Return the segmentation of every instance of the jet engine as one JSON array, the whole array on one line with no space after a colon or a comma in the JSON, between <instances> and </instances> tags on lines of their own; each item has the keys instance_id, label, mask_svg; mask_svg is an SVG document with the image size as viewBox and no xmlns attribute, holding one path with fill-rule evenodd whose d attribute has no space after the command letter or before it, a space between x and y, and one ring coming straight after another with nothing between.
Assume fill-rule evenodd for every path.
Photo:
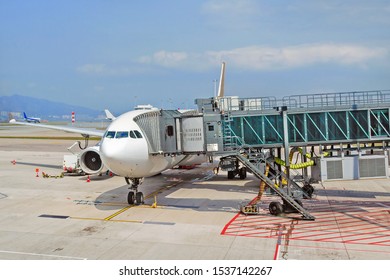
<instances>
[{"instance_id":1,"label":"jet engine","mask_svg":"<svg viewBox=\"0 0 390 280\"><path fill-rule=\"evenodd\" d=\"M80 154L80 161L79 161L81 169L86 173L89 174L96 174L103 173L107 170L104 165L101 159L100 154L100 147L98 146L94 146L86 149Z\"/></svg>"}]
</instances>

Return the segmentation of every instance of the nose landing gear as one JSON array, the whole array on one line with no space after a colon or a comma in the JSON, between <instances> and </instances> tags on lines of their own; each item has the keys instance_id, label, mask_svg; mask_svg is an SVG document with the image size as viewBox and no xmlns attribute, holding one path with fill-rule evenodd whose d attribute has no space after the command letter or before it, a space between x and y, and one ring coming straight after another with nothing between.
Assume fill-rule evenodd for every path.
<instances>
[{"instance_id":1,"label":"nose landing gear","mask_svg":"<svg viewBox=\"0 0 390 280\"><path fill-rule=\"evenodd\" d=\"M143 179L141 178L131 178L125 177L126 182L129 187L130 190L127 197L128 204L132 205L136 204L137 205L144 204L144 196L142 192L138 192L138 186L142 183Z\"/></svg>"}]
</instances>

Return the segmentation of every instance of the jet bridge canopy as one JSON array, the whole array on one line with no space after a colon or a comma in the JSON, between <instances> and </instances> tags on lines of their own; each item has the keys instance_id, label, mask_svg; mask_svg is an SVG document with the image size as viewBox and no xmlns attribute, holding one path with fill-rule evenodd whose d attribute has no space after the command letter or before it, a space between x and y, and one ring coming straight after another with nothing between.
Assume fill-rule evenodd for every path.
<instances>
[{"instance_id":1,"label":"jet bridge canopy","mask_svg":"<svg viewBox=\"0 0 390 280\"><path fill-rule=\"evenodd\" d=\"M182 154L193 154L204 153L204 133L203 118L195 111L188 111L183 113L176 110L157 110L155 111L147 112L136 117L134 121L139 125L146 137L150 154L163 154L167 155Z\"/></svg>"}]
</instances>

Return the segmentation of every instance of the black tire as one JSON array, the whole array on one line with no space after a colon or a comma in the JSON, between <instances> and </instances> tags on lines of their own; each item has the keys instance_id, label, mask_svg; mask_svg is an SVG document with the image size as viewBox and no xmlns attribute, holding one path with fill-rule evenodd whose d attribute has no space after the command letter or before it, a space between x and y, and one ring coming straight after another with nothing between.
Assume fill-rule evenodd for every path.
<instances>
[{"instance_id":1,"label":"black tire","mask_svg":"<svg viewBox=\"0 0 390 280\"><path fill-rule=\"evenodd\" d=\"M235 172L233 171L228 171L228 179L231 179L229 180L234 179L235 175Z\"/></svg>"},{"instance_id":2,"label":"black tire","mask_svg":"<svg viewBox=\"0 0 390 280\"><path fill-rule=\"evenodd\" d=\"M133 193L132 191L128 193L127 200L129 205L134 205L135 201L134 191Z\"/></svg>"},{"instance_id":3,"label":"black tire","mask_svg":"<svg viewBox=\"0 0 390 280\"><path fill-rule=\"evenodd\" d=\"M242 180L246 179L247 175L247 172L245 167L242 167L239 171L239 176L241 180Z\"/></svg>"},{"instance_id":4,"label":"black tire","mask_svg":"<svg viewBox=\"0 0 390 280\"><path fill-rule=\"evenodd\" d=\"M137 192L136 195L136 203L139 204L144 204L144 196L142 192Z\"/></svg>"},{"instance_id":5,"label":"black tire","mask_svg":"<svg viewBox=\"0 0 390 280\"><path fill-rule=\"evenodd\" d=\"M283 213L283 207L281 203L279 202L271 202L269 206L269 210L272 215L278 215L282 213Z\"/></svg>"}]
</instances>

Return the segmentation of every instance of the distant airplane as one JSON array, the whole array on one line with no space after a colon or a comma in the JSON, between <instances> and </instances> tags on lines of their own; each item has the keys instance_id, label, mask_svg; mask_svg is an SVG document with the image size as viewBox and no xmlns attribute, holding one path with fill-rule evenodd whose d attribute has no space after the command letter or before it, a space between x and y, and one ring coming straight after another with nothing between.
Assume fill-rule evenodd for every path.
<instances>
[{"instance_id":1,"label":"distant airplane","mask_svg":"<svg viewBox=\"0 0 390 280\"><path fill-rule=\"evenodd\" d=\"M149 152L148 143L153 142L142 130L135 120L142 115L149 114L158 113L159 109L149 105L137 106L134 111L129 111L116 118L109 110L105 110L106 118L112 121L105 131L80 128L63 126L58 126L21 122L11 120L10 123L39 127L58 130L75 133L79 133L87 139L91 136L101 137L101 141L97 145L84 149L80 156L80 166L83 171L88 174L98 174L108 169L117 175L124 177L130 189L127 198L129 204L144 204L144 194L137 190L144 178L153 176L179 165L188 166L202 163L207 161L206 155L190 155L178 154L175 156L167 156L163 153L159 154L152 154ZM218 97L224 97L224 83L225 62L222 65Z\"/></svg>"},{"instance_id":2,"label":"distant airplane","mask_svg":"<svg viewBox=\"0 0 390 280\"><path fill-rule=\"evenodd\" d=\"M29 122L30 123L40 123L41 121L41 119L40 118L32 117L28 117L24 111L23 113L25 121Z\"/></svg>"}]
</instances>

